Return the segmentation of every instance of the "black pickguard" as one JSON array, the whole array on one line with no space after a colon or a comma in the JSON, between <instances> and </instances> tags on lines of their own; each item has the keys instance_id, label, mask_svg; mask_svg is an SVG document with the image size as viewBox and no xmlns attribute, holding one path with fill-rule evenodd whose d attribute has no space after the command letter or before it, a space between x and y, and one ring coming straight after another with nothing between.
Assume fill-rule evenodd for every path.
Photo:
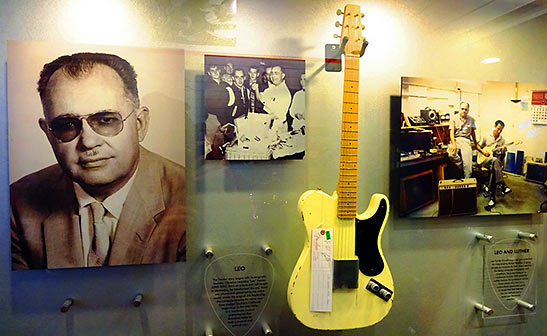
<instances>
[{"instance_id":1,"label":"black pickguard","mask_svg":"<svg viewBox=\"0 0 547 336\"><path fill-rule=\"evenodd\" d=\"M374 215L365 220L355 219L356 231L356 254L359 259L359 269L365 276L375 276L381 273L384 268L384 263L380 254L377 242L380 230L387 212L387 202L383 199L382 199Z\"/></svg>"}]
</instances>

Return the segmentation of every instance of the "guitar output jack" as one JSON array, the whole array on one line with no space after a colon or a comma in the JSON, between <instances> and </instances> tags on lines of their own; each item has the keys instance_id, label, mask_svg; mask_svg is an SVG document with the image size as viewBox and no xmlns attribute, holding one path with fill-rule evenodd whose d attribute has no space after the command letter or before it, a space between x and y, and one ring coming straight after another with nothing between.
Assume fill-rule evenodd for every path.
<instances>
[{"instance_id":1,"label":"guitar output jack","mask_svg":"<svg viewBox=\"0 0 547 336\"><path fill-rule=\"evenodd\" d=\"M366 287L366 289L383 300L387 302L388 301L392 298L393 293L394 292L380 283L373 279L370 279Z\"/></svg>"}]
</instances>

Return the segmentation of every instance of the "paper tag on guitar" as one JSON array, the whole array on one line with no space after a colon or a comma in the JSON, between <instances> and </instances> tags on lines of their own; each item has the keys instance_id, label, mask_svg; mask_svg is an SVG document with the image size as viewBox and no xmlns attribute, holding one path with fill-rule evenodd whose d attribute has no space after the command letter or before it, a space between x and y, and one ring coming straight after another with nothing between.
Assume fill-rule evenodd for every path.
<instances>
[{"instance_id":1,"label":"paper tag on guitar","mask_svg":"<svg viewBox=\"0 0 547 336\"><path fill-rule=\"evenodd\" d=\"M332 312L333 269L333 259L332 257L333 243L332 229L312 229L311 254L311 274L310 297L310 311L321 312Z\"/></svg>"}]
</instances>

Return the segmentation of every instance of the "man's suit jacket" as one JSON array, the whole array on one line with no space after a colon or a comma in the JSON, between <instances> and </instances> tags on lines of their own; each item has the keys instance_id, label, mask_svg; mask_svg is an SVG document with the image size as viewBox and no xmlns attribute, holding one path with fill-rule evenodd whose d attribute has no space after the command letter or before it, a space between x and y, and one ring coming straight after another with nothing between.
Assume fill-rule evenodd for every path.
<instances>
[{"instance_id":1,"label":"man's suit jacket","mask_svg":"<svg viewBox=\"0 0 547 336\"><path fill-rule=\"evenodd\" d=\"M247 117L249 110L249 97L247 88L243 85L241 90L236 84L231 86L235 96L235 103L236 109L233 114L233 119L243 116Z\"/></svg>"},{"instance_id":2,"label":"man's suit jacket","mask_svg":"<svg viewBox=\"0 0 547 336\"><path fill-rule=\"evenodd\" d=\"M186 255L185 194L185 179L184 168L160 156L140 147L140 159L136 177L125 202L117 225L117 229L110 250L108 265L141 264L183 261ZM64 174L59 165L56 164L24 177L10 186L12 269L32 269L84 267L84 261L78 211L78 205L71 179Z\"/></svg>"}]
</instances>

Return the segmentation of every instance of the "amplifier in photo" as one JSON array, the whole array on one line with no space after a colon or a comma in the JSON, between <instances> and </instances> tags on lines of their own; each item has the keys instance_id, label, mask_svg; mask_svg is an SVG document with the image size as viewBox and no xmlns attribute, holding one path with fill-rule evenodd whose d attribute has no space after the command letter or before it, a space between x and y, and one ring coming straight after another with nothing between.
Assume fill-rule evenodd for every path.
<instances>
[{"instance_id":1,"label":"amplifier in photo","mask_svg":"<svg viewBox=\"0 0 547 336\"><path fill-rule=\"evenodd\" d=\"M547 178L547 163L528 162L527 166L526 177L526 181L534 182L542 184L546 182Z\"/></svg>"},{"instance_id":2,"label":"amplifier in photo","mask_svg":"<svg viewBox=\"0 0 547 336\"><path fill-rule=\"evenodd\" d=\"M469 178L465 179L439 180L439 207L438 216L448 216L474 214L477 212L477 183L475 178Z\"/></svg>"}]
</instances>

